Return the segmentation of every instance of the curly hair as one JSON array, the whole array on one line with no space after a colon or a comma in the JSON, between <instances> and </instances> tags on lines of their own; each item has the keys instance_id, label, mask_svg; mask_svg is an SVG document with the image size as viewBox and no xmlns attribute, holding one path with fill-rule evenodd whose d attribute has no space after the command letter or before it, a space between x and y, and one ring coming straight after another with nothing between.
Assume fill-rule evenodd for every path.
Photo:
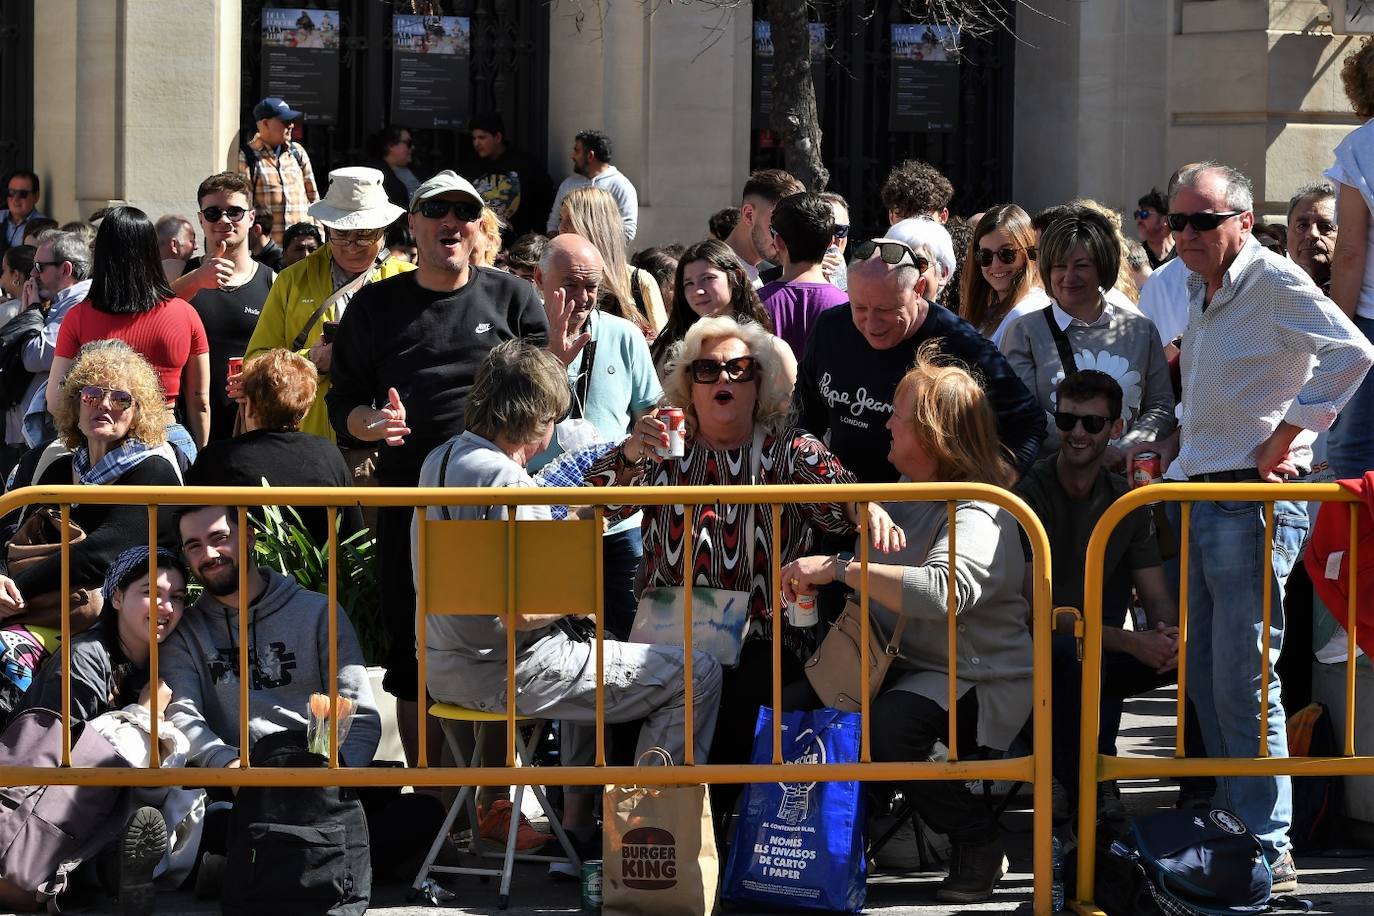
<instances>
[{"instance_id":1,"label":"curly hair","mask_svg":"<svg viewBox=\"0 0 1374 916\"><path fill-rule=\"evenodd\" d=\"M1345 93L1355 113L1364 120L1374 116L1374 36L1366 37L1354 53L1346 57L1342 65L1340 75Z\"/></svg>"},{"instance_id":2,"label":"curly hair","mask_svg":"<svg viewBox=\"0 0 1374 916\"><path fill-rule=\"evenodd\" d=\"M741 317L714 316L698 319L687 331L683 340L670 351L662 381L665 404L681 405L685 415L687 435L695 435L697 422L691 395L693 382L690 376L690 363L699 358L708 341L733 338L743 342L758 365L758 393L754 411L754 422L770 433L779 434L788 427L792 413L792 387L785 375L776 351L779 344L773 336L758 323Z\"/></svg>"},{"instance_id":3,"label":"curly hair","mask_svg":"<svg viewBox=\"0 0 1374 916\"><path fill-rule=\"evenodd\" d=\"M170 419L165 397L154 369L142 356L121 340L103 339L84 344L61 384L62 396L54 413L54 420L59 436L67 447L73 449L87 445L85 437L79 426L81 388L88 385L127 390L133 397L134 416L126 436L154 448L166 443L166 426Z\"/></svg>"},{"instance_id":4,"label":"curly hair","mask_svg":"<svg viewBox=\"0 0 1374 916\"><path fill-rule=\"evenodd\" d=\"M262 353L245 362L241 379L243 395L252 403L254 417L259 429L288 431L297 431L314 402L318 384L317 370L309 360L291 351L279 348Z\"/></svg>"},{"instance_id":5,"label":"curly hair","mask_svg":"<svg viewBox=\"0 0 1374 916\"><path fill-rule=\"evenodd\" d=\"M880 193L881 199L885 208L900 219L937 213L948 206L954 192L951 182L933 166L921 160L909 159L894 167L885 180Z\"/></svg>"}]
</instances>

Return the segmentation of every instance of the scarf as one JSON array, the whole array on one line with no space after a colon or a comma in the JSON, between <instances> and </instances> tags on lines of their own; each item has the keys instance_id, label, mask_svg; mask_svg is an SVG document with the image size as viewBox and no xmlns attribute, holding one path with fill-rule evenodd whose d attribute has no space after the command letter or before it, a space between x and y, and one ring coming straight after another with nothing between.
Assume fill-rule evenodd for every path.
<instances>
[{"instance_id":1,"label":"scarf","mask_svg":"<svg viewBox=\"0 0 1374 916\"><path fill-rule=\"evenodd\" d=\"M137 440L125 439L121 444L110 450L92 467L90 463L89 447L84 445L76 449L73 455L73 470L80 484L95 485L112 484L147 458L157 455L167 459L175 469L177 464L169 446L165 443L155 448Z\"/></svg>"}]
</instances>

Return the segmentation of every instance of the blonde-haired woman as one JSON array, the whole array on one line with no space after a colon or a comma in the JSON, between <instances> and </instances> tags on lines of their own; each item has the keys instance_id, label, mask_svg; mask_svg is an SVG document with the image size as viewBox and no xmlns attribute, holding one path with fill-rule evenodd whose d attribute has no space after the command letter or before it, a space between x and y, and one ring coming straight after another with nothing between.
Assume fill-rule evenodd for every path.
<instances>
[{"instance_id":1,"label":"blonde-haired woman","mask_svg":"<svg viewBox=\"0 0 1374 916\"><path fill-rule=\"evenodd\" d=\"M473 261L480 266L495 267L502 247L502 230L506 225L493 209L483 206L479 222L479 234L475 240Z\"/></svg>"},{"instance_id":2,"label":"blonde-haired woman","mask_svg":"<svg viewBox=\"0 0 1374 916\"><path fill-rule=\"evenodd\" d=\"M949 590L953 586L958 628L958 749L962 758L979 748L1006 750L1030 714L1032 655L1027 603L1021 591L1025 563L1015 519L992 503L961 499L955 507L953 579L950 575L950 536L945 502L907 502L884 504L894 521L906 531L906 546L884 562L868 564L870 611L887 634L904 620L899 649L879 696L871 703L873 760L916 761L928 760L937 740L949 745L947 684L948 670L947 621ZM892 437L889 459L907 482L967 481L1009 486L1016 476L997 434L996 417L977 381L965 369L935 363L926 348L898 386L888 427ZM1005 845L993 814L960 780L910 786L906 795L931 827L948 835L954 845L950 874L936 892L941 902L966 903L988 898L1006 870ZM834 581L857 589L860 572L851 552L830 556L805 556L787 565L782 574L784 596L790 600Z\"/></svg>"},{"instance_id":3,"label":"blonde-haired woman","mask_svg":"<svg viewBox=\"0 0 1374 916\"><path fill-rule=\"evenodd\" d=\"M57 388L54 418L59 437L72 452L49 463L34 484L117 484L146 486L182 484L176 456L167 440L165 399L154 368L127 344L112 338L84 344ZM70 588L98 590L109 567L124 549L148 542L147 506L76 504L71 507L71 519L87 536L70 548ZM61 557L57 554L13 574L0 576L0 622L56 625L59 611L42 620L25 613L29 598L59 592L62 585ZM93 622L100 607L87 604L84 610L74 608L73 631L83 629ZM159 532L170 535L169 525Z\"/></svg>"},{"instance_id":4,"label":"blonde-haired woman","mask_svg":"<svg viewBox=\"0 0 1374 916\"><path fill-rule=\"evenodd\" d=\"M1050 301L1040 285L1036 262L1036 235L1029 215L1017 204L1002 204L991 208L979 219L963 264L960 298L960 316L999 347L1009 325L1019 316L1046 307Z\"/></svg>"},{"instance_id":5,"label":"blonde-haired woman","mask_svg":"<svg viewBox=\"0 0 1374 916\"><path fill-rule=\"evenodd\" d=\"M570 191L563 200L560 211L559 232L575 233L590 241L602 256L604 281L602 309L631 321L641 328L650 342L668 321L658 284L651 275L630 265L627 256L623 219L614 198L608 193L596 187L582 187Z\"/></svg>"},{"instance_id":6,"label":"blonde-haired woman","mask_svg":"<svg viewBox=\"0 0 1374 916\"><path fill-rule=\"evenodd\" d=\"M628 439L593 465L586 477L594 485L700 486L851 483L857 480L819 440L791 424L790 389L772 335L754 322L725 315L697 319L670 360L663 382L666 403L680 406L686 415L685 448L681 458L660 458L654 447L667 444L666 429L657 411L640 419ZM725 670L724 693L731 701L722 707L710 762L747 762L759 705L771 703L771 618L778 605L771 584L774 531L771 510L762 506L710 504L694 507L693 542L686 546L684 509L681 505L642 506L645 584L649 587L682 587L684 551L695 585L749 593L749 628L738 664ZM827 500L822 488L815 503L784 505L781 515L781 563L786 563L812 549L816 533L848 534L856 530L856 505ZM815 647L814 628L800 629L781 623L783 683L801 679L803 661ZM890 550L903 543L901 531L876 504L869 514L876 548ZM614 521L642 510L637 506L622 506L606 514ZM729 811L728 793L717 792L717 807Z\"/></svg>"}]
</instances>

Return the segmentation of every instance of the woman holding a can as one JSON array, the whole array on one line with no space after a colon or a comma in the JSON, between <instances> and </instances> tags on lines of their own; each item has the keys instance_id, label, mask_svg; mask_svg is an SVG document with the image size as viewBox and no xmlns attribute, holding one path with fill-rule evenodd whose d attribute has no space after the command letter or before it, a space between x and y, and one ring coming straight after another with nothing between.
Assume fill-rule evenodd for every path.
<instances>
[{"instance_id":1,"label":"woman holding a can","mask_svg":"<svg viewBox=\"0 0 1374 916\"><path fill-rule=\"evenodd\" d=\"M668 407L640 419L627 440L593 465L586 478L593 485L696 486L855 483L855 478L818 439L790 424L790 387L781 368L772 335L755 322L721 316L702 318L693 324L669 360L663 384L667 404L680 405L685 423L680 454L664 420ZM732 702L722 705L710 761L733 764L748 761L759 704L771 704L771 617L778 602L771 592L773 528L771 508L765 506L709 504L694 507L692 545L684 545L685 523L683 506L624 506L607 513L612 519L643 510L644 580L646 587L682 587L685 549L696 586L748 592L750 621L737 665L725 670L724 693ZM816 503L783 505L779 536L784 564L812 550L816 532L853 533L858 521L856 505L825 500L825 490L818 490ZM783 624L783 684L802 678L802 663L815 647L815 629ZM875 549L890 551L905 546L903 531L874 503L869 518ZM716 792L717 803L725 803L725 793Z\"/></svg>"},{"instance_id":2,"label":"woman holding a can","mask_svg":"<svg viewBox=\"0 0 1374 916\"><path fill-rule=\"evenodd\" d=\"M1016 519L991 503L961 500L956 505L952 536L945 502L890 502L886 508L907 533L906 545L882 563L868 563L869 608L874 622L890 635L901 621L900 649L870 710L872 758L876 761L921 761L929 758L936 740L955 746L948 735L948 601L953 587L957 619L958 751L964 760L977 748L1006 749L1031 713L1032 650L1027 602L1021 590L1025 564ZM998 438L995 415L977 381L961 367L936 365L924 349L896 390L893 413L887 424L893 438L888 457L905 482L968 481L1008 487L1017 477ZM960 781L912 785L905 794L932 829L948 834L954 845L951 872L936 894L942 902L970 902L987 898L1006 869L1004 844L993 812ZM799 558L782 570L783 594L790 600L834 581L856 588L861 570L852 552Z\"/></svg>"}]
</instances>

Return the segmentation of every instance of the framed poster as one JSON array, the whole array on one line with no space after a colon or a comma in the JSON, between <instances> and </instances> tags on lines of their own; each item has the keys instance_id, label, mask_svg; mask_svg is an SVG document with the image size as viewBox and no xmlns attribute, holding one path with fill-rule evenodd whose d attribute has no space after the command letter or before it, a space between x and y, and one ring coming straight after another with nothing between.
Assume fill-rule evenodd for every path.
<instances>
[{"instance_id":1,"label":"framed poster","mask_svg":"<svg viewBox=\"0 0 1374 916\"><path fill-rule=\"evenodd\" d=\"M337 10L307 9L291 7L264 7L261 12L262 34L262 97L280 97L293 109L303 112L310 124L329 124L337 122L338 110L340 15Z\"/></svg>"},{"instance_id":2,"label":"framed poster","mask_svg":"<svg viewBox=\"0 0 1374 916\"><path fill-rule=\"evenodd\" d=\"M774 49L771 33L771 23L767 21L755 21L753 45L753 82L752 103L753 119L756 125L768 126L773 107L773 83ZM818 118L822 114L824 103L824 65L826 49L826 26L822 23L809 23L810 33L810 61L813 85L815 89Z\"/></svg>"},{"instance_id":3,"label":"framed poster","mask_svg":"<svg viewBox=\"0 0 1374 916\"><path fill-rule=\"evenodd\" d=\"M392 92L391 121L416 128L455 128L463 126L468 116L470 43L470 19L465 17L407 15L393 15Z\"/></svg>"}]
</instances>

